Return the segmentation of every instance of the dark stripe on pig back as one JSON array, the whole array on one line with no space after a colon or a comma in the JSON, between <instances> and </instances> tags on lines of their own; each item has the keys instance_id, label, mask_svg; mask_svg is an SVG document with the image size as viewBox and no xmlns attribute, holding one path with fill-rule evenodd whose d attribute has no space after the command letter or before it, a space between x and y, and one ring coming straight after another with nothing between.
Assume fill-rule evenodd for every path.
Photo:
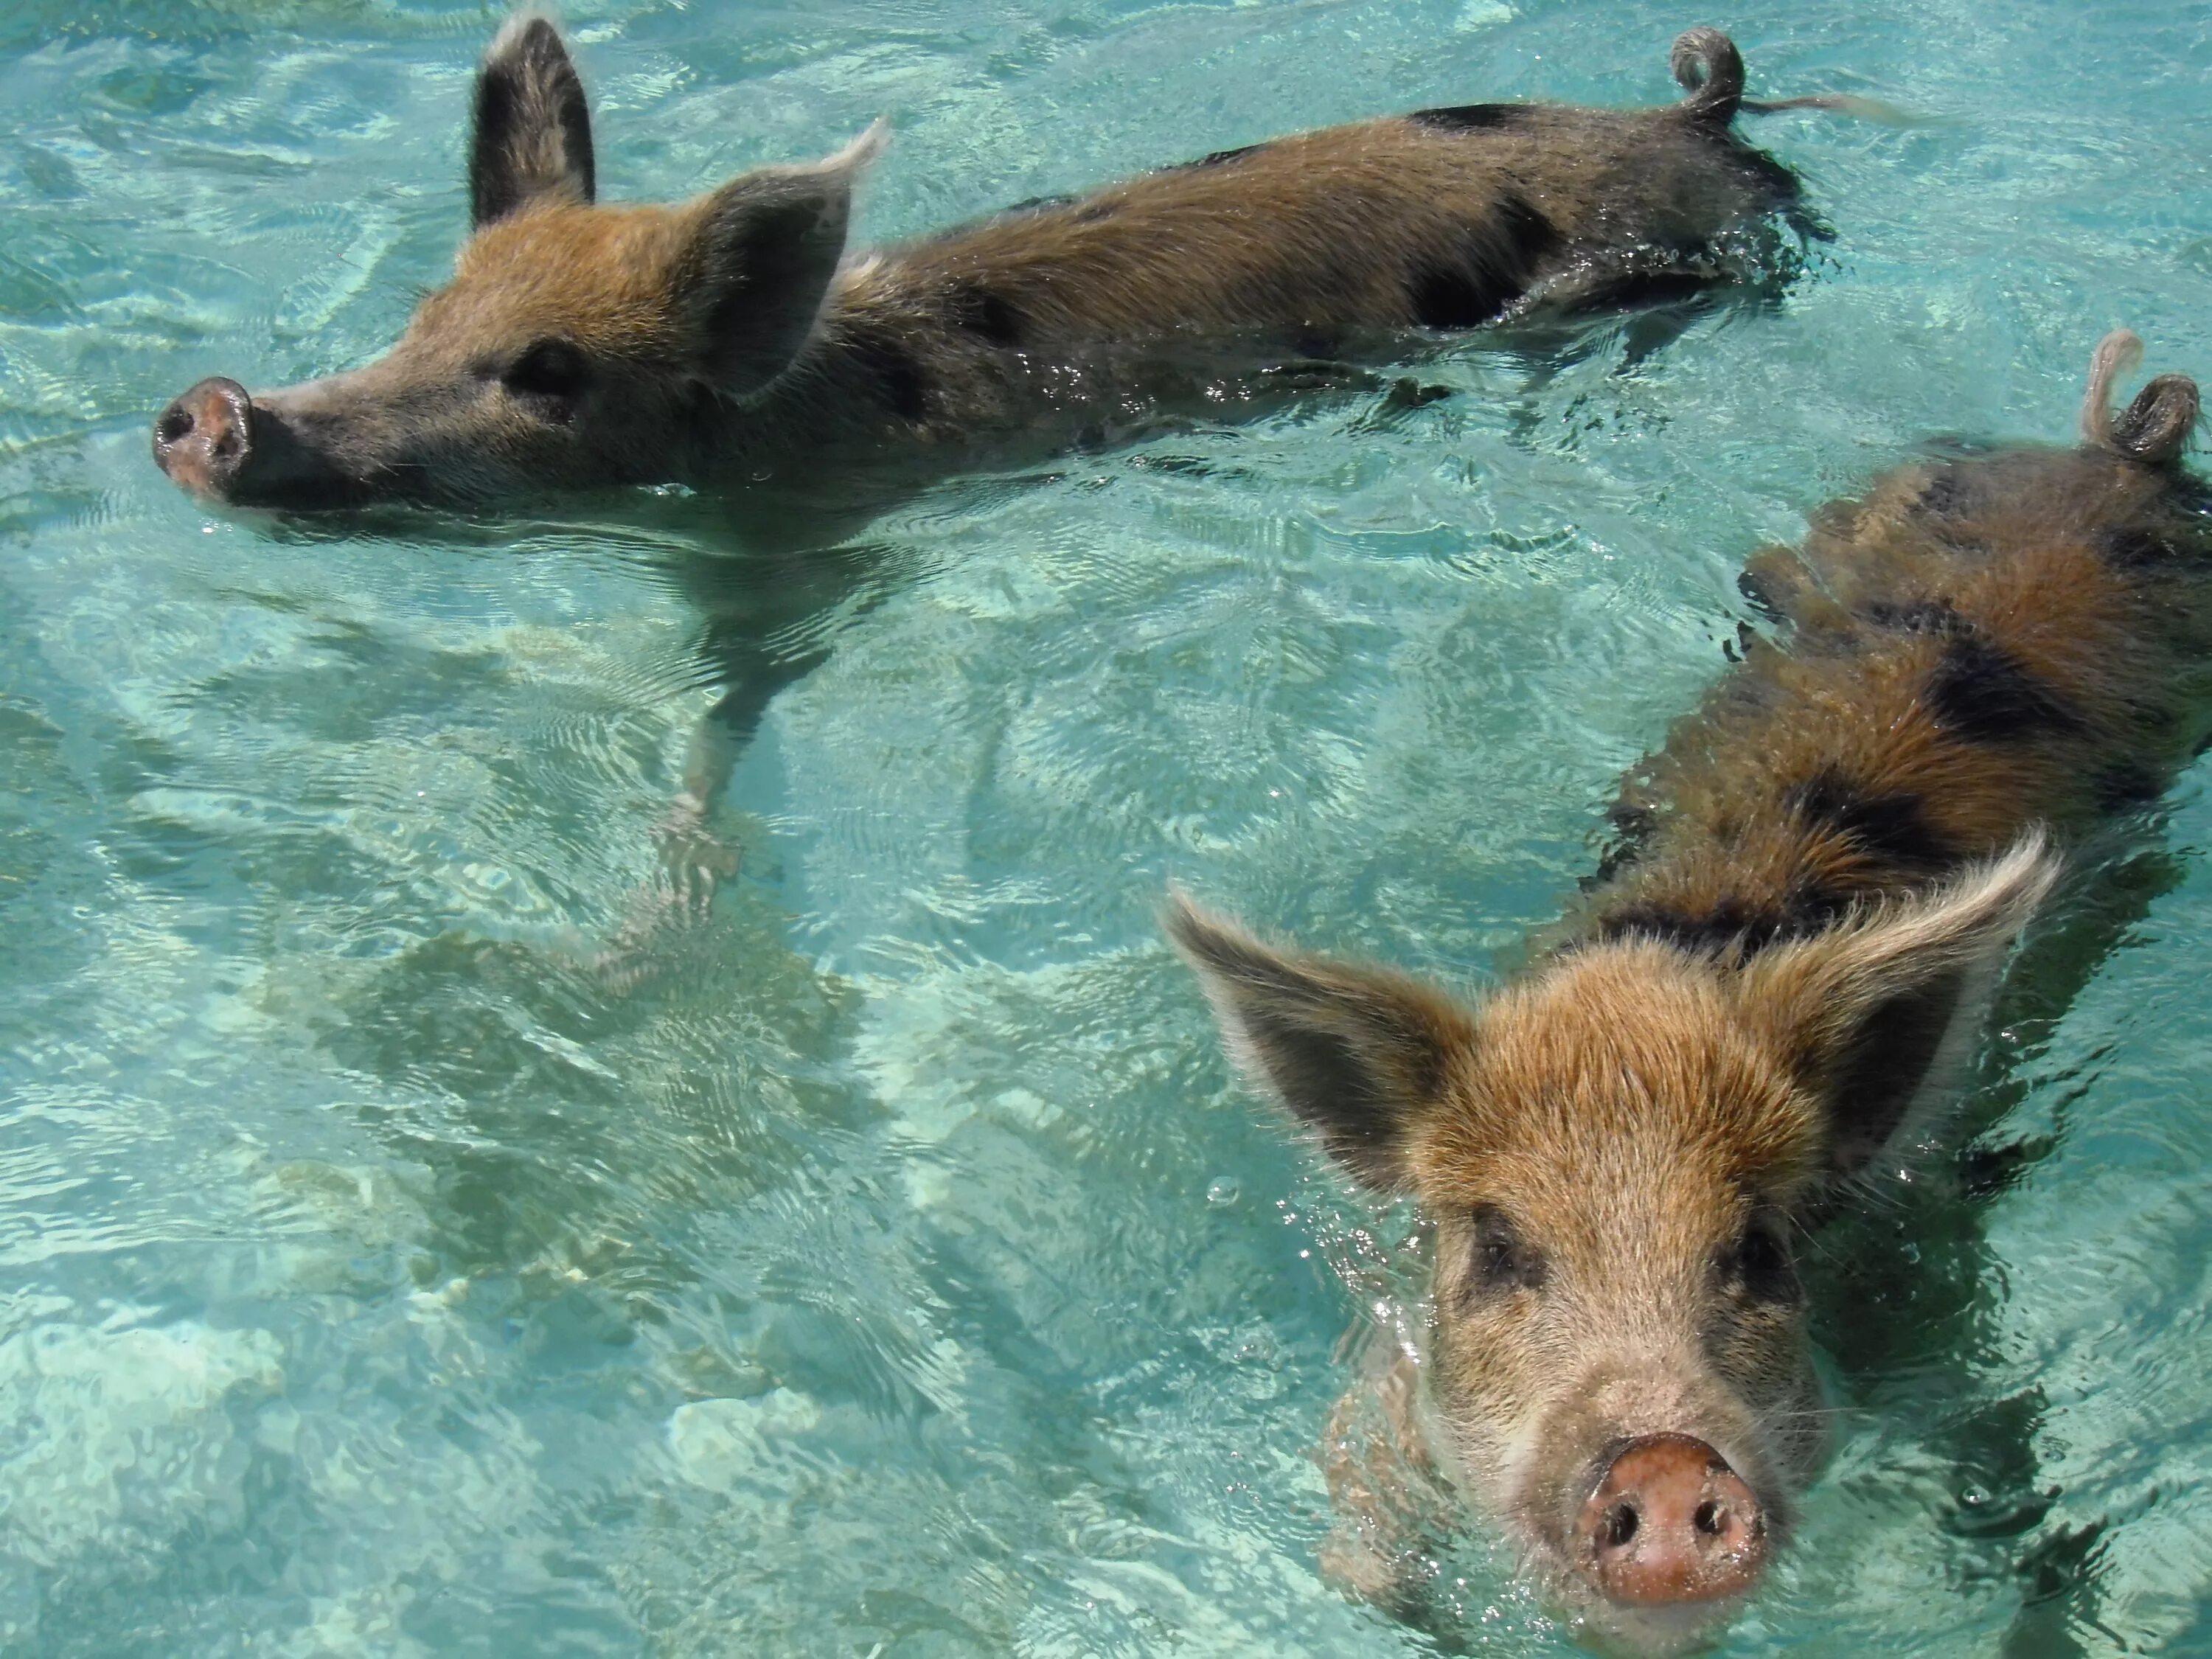
<instances>
[{"instance_id":1,"label":"dark stripe on pig back","mask_svg":"<svg viewBox=\"0 0 2212 1659\"><path fill-rule=\"evenodd\" d=\"M1540 263L1559 247L1562 239L1555 224L1516 191L1502 193L1486 236L1468 234L1457 250L1418 263L1408 275L1408 296L1416 325L1444 331L1473 328L1492 321L1527 291Z\"/></svg>"},{"instance_id":2,"label":"dark stripe on pig back","mask_svg":"<svg viewBox=\"0 0 2212 1659\"><path fill-rule=\"evenodd\" d=\"M927 235L917 243L917 246L933 247L956 244L988 226L1019 216L1044 214L1076 209L1085 198L1072 192L1035 196L958 222Z\"/></svg>"},{"instance_id":3,"label":"dark stripe on pig back","mask_svg":"<svg viewBox=\"0 0 2212 1659\"><path fill-rule=\"evenodd\" d=\"M1264 143L1255 143L1212 152L1180 165L1186 168L1205 168L1217 167L1238 161L1267 147Z\"/></svg>"},{"instance_id":4,"label":"dark stripe on pig back","mask_svg":"<svg viewBox=\"0 0 2212 1659\"><path fill-rule=\"evenodd\" d=\"M1961 854L1928 822L1921 796L1910 791L1872 793L1831 767L1784 791L1784 803L1805 825L1848 838L1862 855L1913 874L1933 873L1957 861Z\"/></svg>"},{"instance_id":5,"label":"dark stripe on pig back","mask_svg":"<svg viewBox=\"0 0 2212 1659\"><path fill-rule=\"evenodd\" d=\"M979 277L957 278L946 291L950 318L955 325L997 346L1010 347L1018 344L1024 331L1025 319L1013 302Z\"/></svg>"},{"instance_id":6,"label":"dark stripe on pig back","mask_svg":"<svg viewBox=\"0 0 2212 1659\"><path fill-rule=\"evenodd\" d=\"M918 422L927 418L930 380L919 358L908 345L887 331L869 328L849 331L843 342L843 352L861 381L870 388L883 404L901 419Z\"/></svg>"},{"instance_id":7,"label":"dark stripe on pig back","mask_svg":"<svg viewBox=\"0 0 2212 1659\"><path fill-rule=\"evenodd\" d=\"M1507 129L1527 125L1531 106L1509 103L1479 103L1461 106L1434 107L1412 112L1403 118L1413 125L1441 131L1472 131Z\"/></svg>"},{"instance_id":8,"label":"dark stripe on pig back","mask_svg":"<svg viewBox=\"0 0 2212 1659\"><path fill-rule=\"evenodd\" d=\"M1971 630L1952 635L1925 690L1925 702L1940 726L1950 734L1970 742L1999 744L2027 741L2055 735L2074 735L2084 730L2082 716L2066 698L2001 646Z\"/></svg>"},{"instance_id":9,"label":"dark stripe on pig back","mask_svg":"<svg viewBox=\"0 0 2212 1659\"><path fill-rule=\"evenodd\" d=\"M1923 599L1906 601L1875 601L1862 607L1860 613L1870 624L1890 631L1941 636L1946 642L1924 691L1925 702L1939 724L1949 735L1976 743L2004 743L2079 733L2085 728L2082 715L2068 699L1944 600Z\"/></svg>"},{"instance_id":10,"label":"dark stripe on pig back","mask_svg":"<svg viewBox=\"0 0 2212 1659\"><path fill-rule=\"evenodd\" d=\"M1778 942L1807 937L1830 926L1850 908L1854 896L1808 882L1796 883L1778 904L1729 897L1699 911L1657 900L1638 901L1601 915L1589 935L1592 943L1611 943L1632 939L1652 939L1695 955L1718 957L1732 951L1752 955Z\"/></svg>"}]
</instances>

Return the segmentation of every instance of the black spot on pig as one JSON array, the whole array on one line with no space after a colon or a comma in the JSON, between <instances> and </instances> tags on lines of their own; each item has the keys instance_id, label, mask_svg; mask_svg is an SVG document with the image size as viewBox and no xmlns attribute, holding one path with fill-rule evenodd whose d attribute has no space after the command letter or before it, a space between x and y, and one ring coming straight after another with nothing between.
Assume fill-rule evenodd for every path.
<instances>
[{"instance_id":1,"label":"black spot on pig","mask_svg":"<svg viewBox=\"0 0 2212 1659\"><path fill-rule=\"evenodd\" d=\"M1831 768L1784 791L1784 804L1805 823L1850 838L1863 854L1904 870L1918 872L1940 871L1960 857L1960 851L1936 831L1927 819L1920 796L1909 792L1869 793Z\"/></svg>"},{"instance_id":2,"label":"black spot on pig","mask_svg":"<svg viewBox=\"0 0 2212 1659\"><path fill-rule=\"evenodd\" d=\"M2099 533L2094 543L2100 557L2114 569L2145 574L2167 569L2181 562L2185 556L2170 539L2139 525L2109 529Z\"/></svg>"},{"instance_id":3,"label":"black spot on pig","mask_svg":"<svg viewBox=\"0 0 2212 1659\"><path fill-rule=\"evenodd\" d=\"M1417 325L1442 331L1472 328L1492 321L1526 292L1538 264L1558 247L1561 238L1556 226L1523 197L1508 191L1501 198L1492 222L1492 235L1447 256L1416 267L1409 278L1409 297Z\"/></svg>"},{"instance_id":4,"label":"black spot on pig","mask_svg":"<svg viewBox=\"0 0 2212 1659\"><path fill-rule=\"evenodd\" d=\"M1501 130L1526 125L1529 114L1528 106L1509 103L1478 103L1461 106L1429 108L1410 112L1405 118L1413 125L1443 131Z\"/></svg>"},{"instance_id":5,"label":"black spot on pig","mask_svg":"<svg viewBox=\"0 0 2212 1659\"><path fill-rule=\"evenodd\" d=\"M927 415L928 379L919 360L906 345L886 334L866 331L848 335L844 348L884 405L901 418L919 422Z\"/></svg>"},{"instance_id":6,"label":"black spot on pig","mask_svg":"<svg viewBox=\"0 0 2212 1659\"><path fill-rule=\"evenodd\" d=\"M999 347L1012 347L1019 343L1024 330L1024 320L1018 309L1006 297L977 279L963 279L952 284L948 295L950 313L954 325Z\"/></svg>"},{"instance_id":7,"label":"black spot on pig","mask_svg":"<svg viewBox=\"0 0 2212 1659\"><path fill-rule=\"evenodd\" d=\"M2163 795L2165 781L2162 773L2139 761L2123 761L2101 769L2092 781L2092 795L2100 813L2115 815L2138 811L2156 802Z\"/></svg>"},{"instance_id":8,"label":"black spot on pig","mask_svg":"<svg viewBox=\"0 0 2212 1659\"><path fill-rule=\"evenodd\" d=\"M1934 474L1921 492L1917 503L1920 511L1931 516L1948 518L1957 515L1970 505L1972 495L1967 482L1960 468L1947 467Z\"/></svg>"},{"instance_id":9,"label":"black spot on pig","mask_svg":"<svg viewBox=\"0 0 2212 1659\"><path fill-rule=\"evenodd\" d=\"M1930 678L1924 697L1940 725L1954 734L1972 742L1998 744L2080 732L2083 724L2080 714L2059 694L2002 647L1968 631L1953 636Z\"/></svg>"}]
</instances>

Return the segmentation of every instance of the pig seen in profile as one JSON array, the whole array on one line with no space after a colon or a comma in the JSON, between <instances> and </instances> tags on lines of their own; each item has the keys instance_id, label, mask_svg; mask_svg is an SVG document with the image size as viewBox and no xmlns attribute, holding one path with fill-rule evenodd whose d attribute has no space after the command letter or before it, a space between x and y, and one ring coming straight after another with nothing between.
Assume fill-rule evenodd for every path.
<instances>
[{"instance_id":1,"label":"pig seen in profile","mask_svg":"<svg viewBox=\"0 0 2212 1659\"><path fill-rule=\"evenodd\" d=\"M1745 589L1774 623L1630 781L1613 813L1622 839L1558 936L1504 986L1475 1006L1395 974L1273 947L1180 899L1166 925L1203 983L1235 1060L1359 1182L1414 1200L1434 1231L1425 1331L1380 1354L1338 1415L1384 1425L1365 1444L1338 1443L1325 1458L1340 1520L1324 1564L1352 1589L1387 1602L1402 1590L1413 1493L1453 1494L1498 1520L1550 1591L1610 1643L1658 1652L1691 1644L1758 1586L1822 1452L1797 1259L1804 1238L1885 1152L1917 1138L1974 1044L2000 963L2075 844L2106 815L2152 799L2212 731L2212 526L2204 491L2176 465L2199 408L2191 381L2160 375L2115 418L2109 388L2140 347L2119 332L2098 348L2077 448L1961 450L1905 466L1817 515L1804 545L1755 558Z\"/></svg>"},{"instance_id":2,"label":"pig seen in profile","mask_svg":"<svg viewBox=\"0 0 2212 1659\"><path fill-rule=\"evenodd\" d=\"M1016 434L1093 443L1134 434L1157 404L1218 398L1226 363L1256 371L1303 359L1402 356L1431 333L1680 296L1768 270L1778 214L1808 229L1794 173L1733 132L1744 99L1741 58L1717 30L1692 29L1674 44L1672 68L1688 95L1671 106L1626 112L1506 102L1441 108L1274 139L874 253L847 246L855 180L881 146L881 125L817 164L759 168L682 205L599 205L586 92L553 25L521 15L497 36L477 79L469 172L471 227L450 283L422 301L402 337L374 363L301 385L252 393L234 379L203 380L159 414L153 453L172 480L219 503L306 511L398 500L536 508L562 490L676 483L714 491L781 477L811 483L826 465L886 453L949 472Z\"/></svg>"}]
</instances>

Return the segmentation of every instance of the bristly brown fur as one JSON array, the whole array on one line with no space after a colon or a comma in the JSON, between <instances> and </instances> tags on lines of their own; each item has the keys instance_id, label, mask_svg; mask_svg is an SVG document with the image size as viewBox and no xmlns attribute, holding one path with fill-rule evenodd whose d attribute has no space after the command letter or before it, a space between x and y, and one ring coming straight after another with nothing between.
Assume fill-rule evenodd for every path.
<instances>
[{"instance_id":1,"label":"bristly brown fur","mask_svg":"<svg viewBox=\"0 0 2212 1659\"><path fill-rule=\"evenodd\" d=\"M924 422L960 430L1010 417L1025 398L1003 354L1021 349L1050 362L1114 341L1243 339L1261 354L1320 342L1331 350L1373 351L1376 336L1491 325L1534 308L1595 306L1662 275L1720 283L1745 273L1725 239L1796 201L1794 177L1683 106L1626 112L1533 105L1488 106L1511 117L1473 125L1419 116L1378 120L1276 139L1206 165L1164 169L1074 202L1001 216L965 231L908 246L860 264L838 285L829 315L829 339L857 327L895 340L920 363L931 385Z\"/></svg>"},{"instance_id":2,"label":"bristly brown fur","mask_svg":"<svg viewBox=\"0 0 2212 1659\"><path fill-rule=\"evenodd\" d=\"M543 18L520 17L500 33L478 74L470 165L472 231L450 283L428 299L385 357L347 375L259 393L210 380L164 414L155 453L179 482L235 503L307 510L404 496L471 503L635 483L681 483L712 489L798 481L821 494L826 477L891 466L917 481L944 471L1133 436L1165 416L1262 407L1282 396L1268 373L1300 361L1404 357L1434 335L1504 323L1532 313L1632 305L1780 272L1776 214L1810 234L1793 173L1735 136L1742 64L1725 36L1702 29L1676 44L1681 102L1633 112L1498 104L1425 111L1255 143L862 257L845 248L852 197L880 133L815 165L758 168L687 204L599 205L586 94L556 32Z\"/></svg>"},{"instance_id":3,"label":"bristly brown fur","mask_svg":"<svg viewBox=\"0 0 2212 1659\"><path fill-rule=\"evenodd\" d=\"M2115 418L2109 387L2132 342L2100 348L2081 449L1958 453L1898 469L1862 498L1822 509L1802 549L1760 554L1746 589L1774 624L1628 785L1612 817L1627 835L1552 947L1481 1006L1467 1009L1395 975L1272 947L1179 900L1166 926L1205 983L1238 1065L1365 1183L1414 1196L1435 1228L1425 1352L1401 1346L1352 1389L1381 1405L1373 1441L1343 1443L1362 1411L1347 1397L1326 1466L1344 1522L1325 1556L1332 1575L1357 1593L1391 1603L1425 1519L1407 1512L1438 1478L1506 1522L1544 1581L1615 1640L1656 1652L1698 1640L1695 1608L1659 1623L1608 1595L1585 1501L1615 1448L1642 1437L1703 1447L1759 1504L1765 1537L1779 1537L1820 1453L1819 1413L1790 1242L1949 1080L1974 1039L2004 950L2056 879L2059 844L2158 790L2212 728L2212 526L2203 491L2173 465L2197 416L2194 385L2162 375Z\"/></svg>"},{"instance_id":4,"label":"bristly brown fur","mask_svg":"<svg viewBox=\"0 0 2212 1659\"><path fill-rule=\"evenodd\" d=\"M1888 476L1863 499L1825 507L1800 553L1775 549L1753 562L1746 581L1787 630L1781 642L1760 639L1625 791L1614 817L1638 827L1589 901L1582 931L1599 940L1637 933L1707 948L1750 950L1825 927L1856 903L1922 890L1933 875L1998 853L2039 822L2070 838L2110 811L2120 795L2154 790L2208 735L2206 654L2212 623L2196 592L2207 555L2206 527L2194 496L2168 472L2105 449L2061 453L2017 451L1929 460Z\"/></svg>"}]
</instances>

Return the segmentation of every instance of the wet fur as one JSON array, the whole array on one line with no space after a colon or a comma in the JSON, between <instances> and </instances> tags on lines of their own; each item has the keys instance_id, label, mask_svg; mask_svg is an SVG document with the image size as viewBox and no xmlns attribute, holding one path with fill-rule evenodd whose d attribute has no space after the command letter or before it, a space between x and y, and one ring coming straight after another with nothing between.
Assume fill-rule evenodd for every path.
<instances>
[{"instance_id":1,"label":"wet fur","mask_svg":"<svg viewBox=\"0 0 2212 1659\"><path fill-rule=\"evenodd\" d=\"M2113 418L2109 341L2093 377L2082 448L1959 451L1899 468L1859 498L1821 509L1802 548L1759 555L1746 581L1773 625L1628 783L1613 816L1625 836L1575 911L1506 987L1474 1008L1397 975L1278 949L1182 903L1168 927L1200 975L1239 1064L1368 1185L1413 1195L1435 1227L1430 1332L1415 1389L1392 1358L1346 1399L1328 1468L1346 1513L1328 1565L1356 1592L1389 1601L1431 1473L1507 1523L1538 1574L1601 1632L1654 1651L1694 1638L1696 1628L1612 1607L1579 1589L1569 1521L1607 1446L1634 1433L1684 1431L1708 1441L1759 1494L1778 1531L1820 1455L1819 1417L1794 1246L1970 1048L2005 947L2057 875L2055 852L2116 808L2156 793L2212 730L2212 529L2203 491L2172 465L2197 415L2194 386L2165 376ZM1382 1390L1383 1424L1364 1450L1342 1443L1357 1398Z\"/></svg>"},{"instance_id":2,"label":"wet fur","mask_svg":"<svg viewBox=\"0 0 2212 1659\"><path fill-rule=\"evenodd\" d=\"M1966 861L1996 855L2035 823L2073 838L2117 806L2155 795L2208 734L2208 617L2199 592L2207 537L2201 500L2167 472L2106 448L1939 457L1891 473L1863 498L1823 507L1802 550L1771 550L1752 561L1743 584L1781 632L1747 637L1745 664L1726 677L1625 790L1613 814L1626 833L1579 925L1598 940L1641 934L1705 950L1750 950L1820 930L1860 902L1912 893Z\"/></svg>"},{"instance_id":3,"label":"wet fur","mask_svg":"<svg viewBox=\"0 0 2212 1659\"><path fill-rule=\"evenodd\" d=\"M1797 199L1795 178L1707 117L1685 107L1615 112L1544 106L1491 106L1479 122L1467 110L1435 112L1298 135L1115 186L1082 201L1019 213L865 261L839 282L813 370L833 382L847 380L855 337L911 367L911 400L882 399L923 437L948 437L1023 417L1033 398L1054 395L1022 359L1078 359L1101 343L1245 338L1255 355L1371 355L1413 330L1477 328L1545 307L1577 308L1632 297L1639 283L1721 283L1745 274L1746 261L1725 240Z\"/></svg>"},{"instance_id":4,"label":"wet fur","mask_svg":"<svg viewBox=\"0 0 2212 1659\"><path fill-rule=\"evenodd\" d=\"M1402 356L1428 337L1528 317L1672 299L1768 270L1778 212L1808 230L1793 173L1735 135L1742 64L1724 35L1693 29L1677 44L1674 65L1689 95L1674 106L1629 112L1502 103L1437 109L1284 137L1164 168L1078 199L1036 204L896 248L850 255L844 244L854 185L883 143L880 128L818 164L758 169L686 204L607 206L598 203L582 84L550 23L523 17L495 40L479 77L469 173L474 228L448 285L426 300L392 350L361 371L252 396L253 455L226 488L238 503L305 509L405 497L465 503L623 483L676 482L714 489L901 456L925 473L1131 436L1164 412L1220 410L1220 388L1304 359Z\"/></svg>"}]
</instances>

